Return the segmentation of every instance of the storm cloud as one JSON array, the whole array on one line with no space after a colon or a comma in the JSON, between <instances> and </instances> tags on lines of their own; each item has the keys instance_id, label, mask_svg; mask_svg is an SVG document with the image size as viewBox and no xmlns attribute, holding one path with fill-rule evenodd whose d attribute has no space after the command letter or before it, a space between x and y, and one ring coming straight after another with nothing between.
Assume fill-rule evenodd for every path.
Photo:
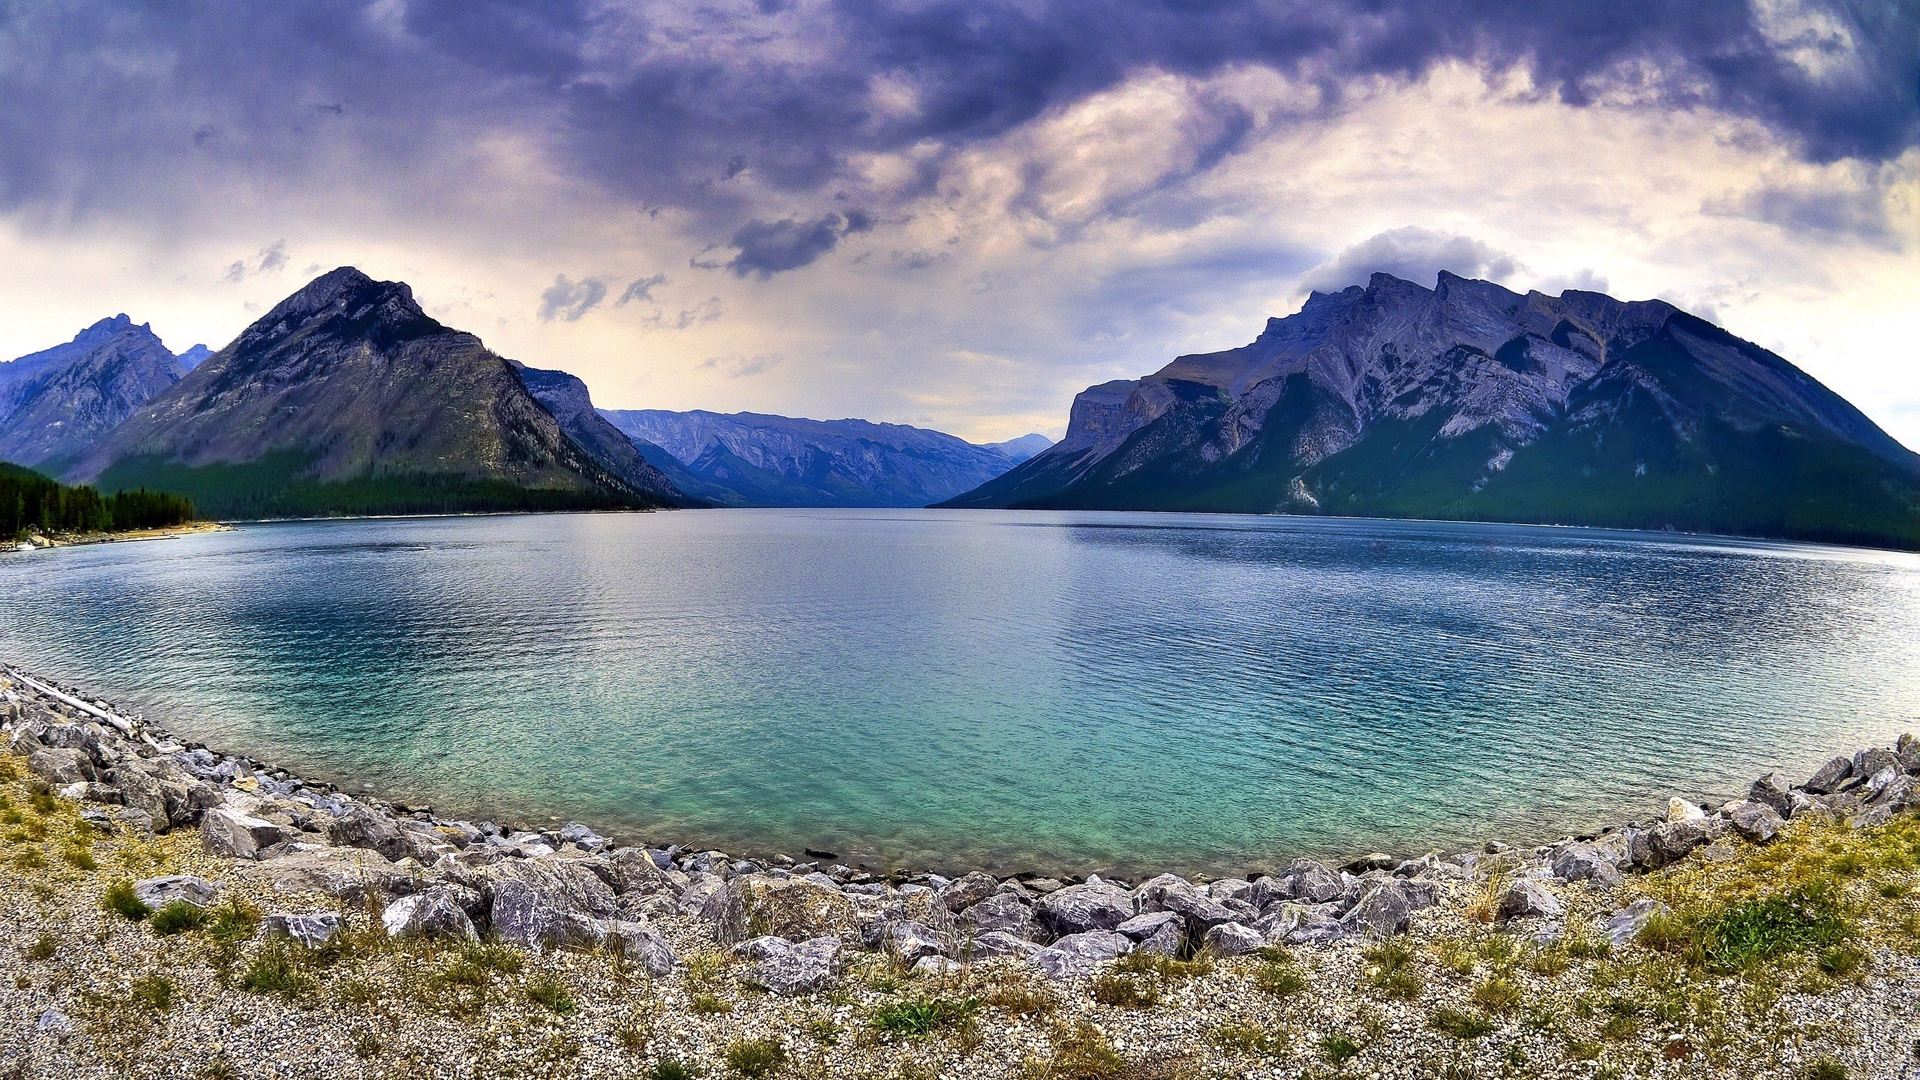
<instances>
[{"instance_id":1,"label":"storm cloud","mask_svg":"<svg viewBox=\"0 0 1920 1080\"><path fill-rule=\"evenodd\" d=\"M534 6L437 0L325 0L263 7L216 0L156 6L23 0L0 11L0 204L71 216L110 212L116 203L190 199L195 175L240 166L296 187L317 163L349 155L407 173L494 135L535 132L564 166L638 205L682 207L740 243L734 273L768 275L831 249L832 227L794 212L792 197L867 186L852 165L860 156L918 148L930 158L954 155L1147 70L1199 76L1254 66L1309 80L1321 90L1317 114L1332 112L1364 80L1411 80L1445 62L1527 71L1536 92L1576 106L1710 107L1759 122L1815 160L1891 158L1920 141L1920 7L1831 0L1631 0L1599 6L1582 0L1467 0L1204 3L1134 0L1090 21L1074 2L818 0L790 4L565 1ZM1228 116L1196 167L1230 156L1254 124Z\"/></svg>"},{"instance_id":2,"label":"storm cloud","mask_svg":"<svg viewBox=\"0 0 1920 1080\"><path fill-rule=\"evenodd\" d=\"M47 346L109 311L146 308L186 341L229 337L291 289L291 265L269 269L265 237L325 266L350 262L413 283L438 319L480 332L510 354L578 370L610 406L747 408L927 419L985 439L1060 428L1070 396L1085 385L1153 370L1172 355L1239 344L1312 287L1337 288L1382 270L1430 283L1439 269L1546 289L1613 283L1624 295L1687 298L1818 374L1874 365L1911 339L1920 236L1920 6L1883 0L1245 0L1121 0L1092 18L1079 0L325 0L263 6L227 1L14 0L0 5L0 286L18 316L0 329L0 356ZM1913 415L1920 375L1888 362L1838 388L1878 415Z\"/></svg>"},{"instance_id":3,"label":"storm cloud","mask_svg":"<svg viewBox=\"0 0 1920 1080\"><path fill-rule=\"evenodd\" d=\"M860 211L851 211L845 215L830 213L810 221L798 221L790 218L777 221L752 221L737 230L729 243L738 251L725 265L737 277L756 276L763 279L777 273L806 266L836 247L843 237L872 229L872 217Z\"/></svg>"}]
</instances>

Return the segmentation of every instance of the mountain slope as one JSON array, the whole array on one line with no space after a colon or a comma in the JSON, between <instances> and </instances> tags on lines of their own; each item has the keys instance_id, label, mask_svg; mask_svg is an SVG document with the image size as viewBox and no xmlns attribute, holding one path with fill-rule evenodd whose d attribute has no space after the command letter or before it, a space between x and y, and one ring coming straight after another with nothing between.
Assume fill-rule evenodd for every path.
<instances>
[{"instance_id":1,"label":"mountain slope","mask_svg":"<svg viewBox=\"0 0 1920 1080\"><path fill-rule=\"evenodd\" d=\"M1237 350L1181 357L1150 377L1093 386L1076 399L1062 443L947 505L1319 513L1521 521L1726 532L1920 547L1920 461L1848 403L1779 357L1660 301L1625 303L1596 293L1525 294L1443 273L1432 290L1385 275L1335 294L1314 293L1297 315L1270 321L1259 339Z\"/></svg>"},{"instance_id":2,"label":"mountain slope","mask_svg":"<svg viewBox=\"0 0 1920 1080\"><path fill-rule=\"evenodd\" d=\"M142 405L177 383L186 372L146 324L134 324L124 313L93 324L68 343L0 365L0 459L31 465L57 465L80 454Z\"/></svg>"},{"instance_id":3,"label":"mountain slope","mask_svg":"<svg viewBox=\"0 0 1920 1080\"><path fill-rule=\"evenodd\" d=\"M1001 449L978 446L939 431L853 419L823 421L752 413L722 414L703 411L607 410L602 413L625 434L669 453L693 480L680 482L689 492L723 505L780 506L921 507L969 490L1015 465L1016 457Z\"/></svg>"},{"instance_id":4,"label":"mountain slope","mask_svg":"<svg viewBox=\"0 0 1920 1080\"><path fill-rule=\"evenodd\" d=\"M555 417L562 429L599 464L635 489L652 495L667 505L697 505L701 500L688 498L662 470L649 462L633 440L618 430L594 408L585 382L564 371L531 368L517 361L509 361L533 396Z\"/></svg>"},{"instance_id":5,"label":"mountain slope","mask_svg":"<svg viewBox=\"0 0 1920 1080\"><path fill-rule=\"evenodd\" d=\"M67 479L94 481L107 490L143 486L183 492L209 517L247 517L529 509L642 508L663 505L663 498L636 488L594 460L531 394L518 373L471 334L447 328L424 313L403 283L377 281L344 266L316 279L288 298L167 392L140 409L67 472Z\"/></svg>"}]
</instances>

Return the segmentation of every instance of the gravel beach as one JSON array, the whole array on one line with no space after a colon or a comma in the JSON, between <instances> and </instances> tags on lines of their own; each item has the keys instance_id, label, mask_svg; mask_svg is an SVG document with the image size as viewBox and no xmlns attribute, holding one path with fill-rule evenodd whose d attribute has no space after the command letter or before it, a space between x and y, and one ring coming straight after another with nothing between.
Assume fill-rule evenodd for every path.
<instances>
[{"instance_id":1,"label":"gravel beach","mask_svg":"<svg viewBox=\"0 0 1920 1080\"><path fill-rule=\"evenodd\" d=\"M111 1077L1296 1077L1920 1077L1920 820L1912 812L1920 750L1911 740L1832 761L1805 781L1763 777L1744 800L1709 809L1676 798L1659 818L1535 848L1373 857L1340 867L1300 859L1241 878L1061 881L921 874L882 878L854 866L614 844L584 825L519 830L351 796L250 760L180 743L160 728L10 668L0 693L0 1078Z\"/></svg>"}]
</instances>

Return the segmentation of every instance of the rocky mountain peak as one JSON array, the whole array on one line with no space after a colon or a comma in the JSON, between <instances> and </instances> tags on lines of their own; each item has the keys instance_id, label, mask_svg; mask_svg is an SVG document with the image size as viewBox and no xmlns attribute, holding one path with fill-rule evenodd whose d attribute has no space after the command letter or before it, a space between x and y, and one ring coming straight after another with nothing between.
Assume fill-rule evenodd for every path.
<instances>
[{"instance_id":1,"label":"rocky mountain peak","mask_svg":"<svg viewBox=\"0 0 1920 1080\"><path fill-rule=\"evenodd\" d=\"M1315 291L1297 314L1267 321L1258 340L1236 349L1181 356L1148 377L1093 386L1075 398L1062 442L949 505L1324 513L1532 521L1722 531L1920 546L1920 461L1857 410L1784 359L1659 300L1624 301L1596 292L1569 289L1556 298L1441 271L1430 289L1383 272L1336 293Z\"/></svg>"},{"instance_id":2,"label":"rocky mountain peak","mask_svg":"<svg viewBox=\"0 0 1920 1080\"><path fill-rule=\"evenodd\" d=\"M184 371L146 323L136 324L124 312L94 322L67 343L0 365L0 460L32 465L77 452L130 415L136 409L178 381Z\"/></svg>"},{"instance_id":3,"label":"rocky mountain peak","mask_svg":"<svg viewBox=\"0 0 1920 1080\"><path fill-rule=\"evenodd\" d=\"M445 330L443 326L424 313L406 282L375 280L354 267L344 265L316 278L281 302L244 332L235 345L250 346L323 327L345 336L366 337L379 344Z\"/></svg>"},{"instance_id":4,"label":"rocky mountain peak","mask_svg":"<svg viewBox=\"0 0 1920 1080\"><path fill-rule=\"evenodd\" d=\"M126 313L119 313L113 316L96 321L76 335L71 344L84 348L93 348L110 340L117 335L130 331L134 331L148 337L152 336L150 323L134 324Z\"/></svg>"},{"instance_id":5,"label":"rocky mountain peak","mask_svg":"<svg viewBox=\"0 0 1920 1080\"><path fill-rule=\"evenodd\" d=\"M356 313L375 306L403 315L420 316L424 314L414 299L411 288L405 282L377 281L352 266L343 266L319 276L281 302L261 321L274 323L297 321L332 313Z\"/></svg>"}]
</instances>

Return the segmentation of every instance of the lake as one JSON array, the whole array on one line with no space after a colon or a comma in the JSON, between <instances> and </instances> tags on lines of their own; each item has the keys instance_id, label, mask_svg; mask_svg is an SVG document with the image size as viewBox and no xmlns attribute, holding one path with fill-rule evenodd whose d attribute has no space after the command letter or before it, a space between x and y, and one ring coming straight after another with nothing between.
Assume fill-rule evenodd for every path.
<instances>
[{"instance_id":1,"label":"lake","mask_svg":"<svg viewBox=\"0 0 1920 1080\"><path fill-rule=\"evenodd\" d=\"M761 854L822 848L883 863L940 868L1254 870L1303 854L1414 853L1500 838L1528 842L1661 811L1668 793L1727 798L1772 767L1800 777L1825 758L1920 727L1920 557L1810 545L1525 526L1160 514L789 510L271 523L163 542L98 545L0 558L0 657L144 712L181 736L448 813L532 822L579 819L628 841L687 842Z\"/></svg>"}]
</instances>

